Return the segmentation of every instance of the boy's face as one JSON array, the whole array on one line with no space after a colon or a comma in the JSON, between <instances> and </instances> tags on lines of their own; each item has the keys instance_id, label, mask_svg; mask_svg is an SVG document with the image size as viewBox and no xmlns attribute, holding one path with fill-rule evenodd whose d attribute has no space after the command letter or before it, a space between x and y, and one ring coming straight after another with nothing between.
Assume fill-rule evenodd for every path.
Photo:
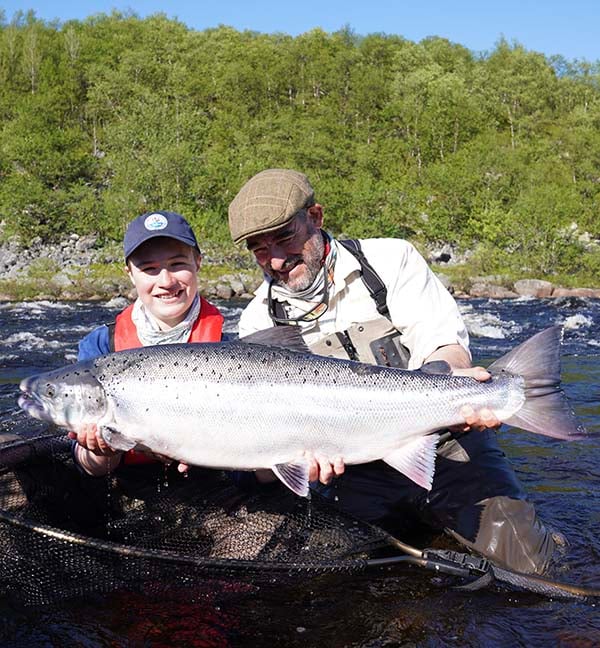
<instances>
[{"instance_id":1,"label":"boy's face","mask_svg":"<svg viewBox=\"0 0 600 648\"><path fill-rule=\"evenodd\" d=\"M162 330L167 330L179 324L185 317L198 291L197 273L200 267L201 257L197 250L188 245L174 239L165 237L156 237L145 242L130 255L127 265L127 271L145 308L155 319Z\"/></svg>"}]
</instances>

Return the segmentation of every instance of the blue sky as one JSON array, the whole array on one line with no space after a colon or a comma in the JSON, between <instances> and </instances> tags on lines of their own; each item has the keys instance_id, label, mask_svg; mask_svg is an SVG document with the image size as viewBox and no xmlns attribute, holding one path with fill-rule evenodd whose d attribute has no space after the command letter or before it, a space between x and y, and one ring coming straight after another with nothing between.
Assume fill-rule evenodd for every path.
<instances>
[{"instance_id":1,"label":"blue sky","mask_svg":"<svg viewBox=\"0 0 600 648\"><path fill-rule=\"evenodd\" d=\"M493 3L482 0L424 0L420 3L416 0L276 0L173 0L169 2L149 0L114 1L96 0L57 0L37 2L0 1L0 7L9 21L16 10L33 9L38 17L47 20L81 19L97 13L110 13L112 9L133 11L142 17L158 12L177 18L190 27L199 30L224 24L240 30L247 29L266 33L281 32L296 35L318 26L331 33L348 24L358 34L381 32L400 35L415 42L432 35L442 36L478 52L490 50L502 35L509 41L516 40L527 48L547 55L560 54L569 59L586 59L593 62L600 59L600 0L497 0Z\"/></svg>"}]
</instances>

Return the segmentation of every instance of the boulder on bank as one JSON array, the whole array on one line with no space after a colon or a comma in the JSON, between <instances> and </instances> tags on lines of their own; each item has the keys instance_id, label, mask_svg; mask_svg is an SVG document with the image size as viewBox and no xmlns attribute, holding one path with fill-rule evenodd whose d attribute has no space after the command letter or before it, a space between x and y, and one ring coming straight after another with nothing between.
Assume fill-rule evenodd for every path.
<instances>
[{"instance_id":1,"label":"boulder on bank","mask_svg":"<svg viewBox=\"0 0 600 648\"><path fill-rule=\"evenodd\" d=\"M518 295L539 298L547 298L551 297L554 289L553 283L547 281L535 279L522 279L524 280L519 280L514 283L514 288Z\"/></svg>"},{"instance_id":2,"label":"boulder on bank","mask_svg":"<svg viewBox=\"0 0 600 648\"><path fill-rule=\"evenodd\" d=\"M469 296L476 298L507 299L515 298L519 296L518 294L501 285L485 283L474 283L469 290Z\"/></svg>"},{"instance_id":3,"label":"boulder on bank","mask_svg":"<svg viewBox=\"0 0 600 648\"><path fill-rule=\"evenodd\" d=\"M585 298L600 299L600 289L584 288L568 288L556 287L552 292L552 298L570 297Z\"/></svg>"},{"instance_id":4,"label":"boulder on bank","mask_svg":"<svg viewBox=\"0 0 600 648\"><path fill-rule=\"evenodd\" d=\"M219 283L216 287L215 293L217 298L224 300L229 300L236 294L230 284Z\"/></svg>"}]
</instances>

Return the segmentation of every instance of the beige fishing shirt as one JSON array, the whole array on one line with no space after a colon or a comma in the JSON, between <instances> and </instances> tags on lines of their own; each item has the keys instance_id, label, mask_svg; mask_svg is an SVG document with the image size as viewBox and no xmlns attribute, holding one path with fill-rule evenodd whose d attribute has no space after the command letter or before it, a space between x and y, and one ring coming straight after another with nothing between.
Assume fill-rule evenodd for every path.
<instances>
[{"instance_id":1,"label":"beige fishing shirt","mask_svg":"<svg viewBox=\"0 0 600 648\"><path fill-rule=\"evenodd\" d=\"M418 368L438 347L458 343L468 351L469 340L467 331L455 301L430 269L423 258L409 242L399 239L365 239L360 241L363 253L387 288L387 302L392 323L401 333L401 341L410 351L409 369ZM377 311L375 303L361 277L359 261L333 239L337 252L333 281L329 296L329 308L320 318L312 322L301 322L303 336L308 345L334 333L346 330L351 326L381 317ZM265 280L256 291L255 296L242 313L239 324L239 337L272 327L273 323L269 316L267 300L268 284ZM294 305L295 300L288 300Z\"/></svg>"}]
</instances>

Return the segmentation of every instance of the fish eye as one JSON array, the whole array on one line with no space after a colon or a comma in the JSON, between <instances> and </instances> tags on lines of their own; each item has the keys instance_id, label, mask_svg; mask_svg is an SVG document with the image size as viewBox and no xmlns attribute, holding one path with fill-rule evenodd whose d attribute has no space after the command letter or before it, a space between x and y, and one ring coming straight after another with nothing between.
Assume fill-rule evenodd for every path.
<instances>
[{"instance_id":1,"label":"fish eye","mask_svg":"<svg viewBox=\"0 0 600 648\"><path fill-rule=\"evenodd\" d=\"M45 393L47 397L52 398L55 396L56 391L53 385L51 384L47 384Z\"/></svg>"}]
</instances>

